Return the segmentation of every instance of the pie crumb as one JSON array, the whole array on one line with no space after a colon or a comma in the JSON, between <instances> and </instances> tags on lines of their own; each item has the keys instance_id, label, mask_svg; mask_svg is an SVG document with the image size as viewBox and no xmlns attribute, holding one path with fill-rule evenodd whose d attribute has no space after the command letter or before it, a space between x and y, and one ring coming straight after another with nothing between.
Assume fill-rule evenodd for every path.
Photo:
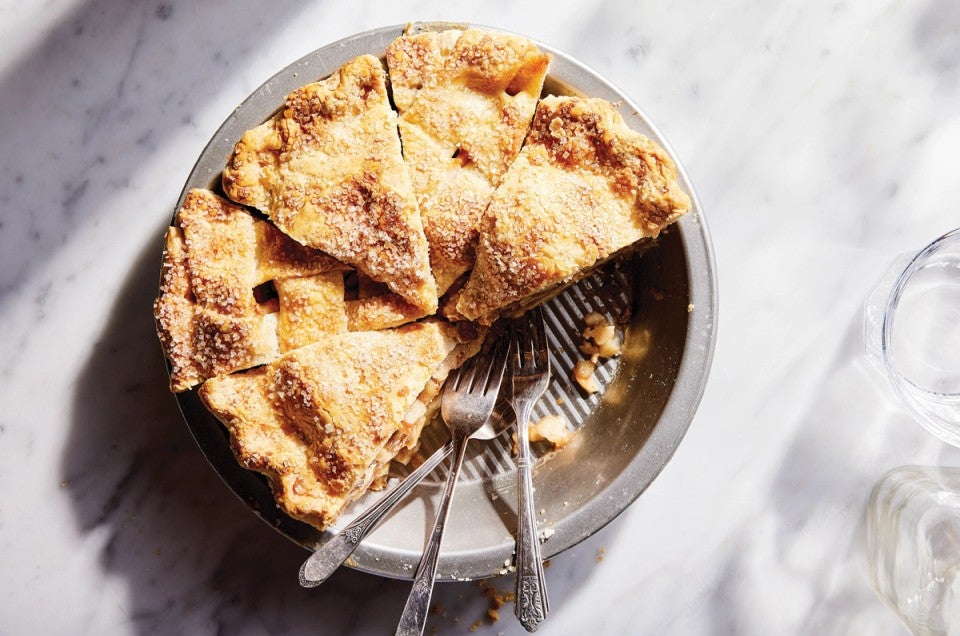
<instances>
[{"instance_id":1,"label":"pie crumb","mask_svg":"<svg viewBox=\"0 0 960 636\"><path fill-rule=\"evenodd\" d=\"M585 324L581 337L580 351L591 357L591 361L596 363L598 358L609 358L617 356L622 352L622 343L615 324L599 313L592 312L584 318Z\"/></svg>"},{"instance_id":2,"label":"pie crumb","mask_svg":"<svg viewBox=\"0 0 960 636\"><path fill-rule=\"evenodd\" d=\"M515 601L515 592L497 590L494 586L487 585L485 581L481 581L484 595L489 599L486 617L491 624L499 620L500 616L499 611L506 603Z\"/></svg>"},{"instance_id":3,"label":"pie crumb","mask_svg":"<svg viewBox=\"0 0 960 636\"><path fill-rule=\"evenodd\" d=\"M588 360L581 360L576 363L573 369L573 378L581 387L585 391L591 394L599 391L600 387L594 375L596 365L592 362Z\"/></svg>"},{"instance_id":4,"label":"pie crumb","mask_svg":"<svg viewBox=\"0 0 960 636\"><path fill-rule=\"evenodd\" d=\"M545 416L535 423L529 426L529 442L545 441L549 442L555 450L563 448L571 441L572 433L568 428L565 419L558 415L550 415Z\"/></svg>"}]
</instances>

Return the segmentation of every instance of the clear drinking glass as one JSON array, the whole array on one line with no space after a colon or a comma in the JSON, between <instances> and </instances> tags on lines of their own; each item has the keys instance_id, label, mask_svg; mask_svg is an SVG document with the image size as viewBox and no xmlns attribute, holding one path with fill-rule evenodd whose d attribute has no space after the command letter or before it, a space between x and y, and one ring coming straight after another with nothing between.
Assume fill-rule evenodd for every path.
<instances>
[{"instance_id":1,"label":"clear drinking glass","mask_svg":"<svg viewBox=\"0 0 960 636\"><path fill-rule=\"evenodd\" d=\"M917 253L898 257L868 297L865 308L864 333L865 354L870 361L889 381L896 395L925 428L948 443L960 447L960 228L935 240Z\"/></svg>"},{"instance_id":2,"label":"clear drinking glass","mask_svg":"<svg viewBox=\"0 0 960 636\"><path fill-rule=\"evenodd\" d=\"M919 635L960 635L960 468L902 467L887 473L874 487L867 509L866 532L871 580L878 595L894 609L912 632Z\"/></svg>"}]
</instances>

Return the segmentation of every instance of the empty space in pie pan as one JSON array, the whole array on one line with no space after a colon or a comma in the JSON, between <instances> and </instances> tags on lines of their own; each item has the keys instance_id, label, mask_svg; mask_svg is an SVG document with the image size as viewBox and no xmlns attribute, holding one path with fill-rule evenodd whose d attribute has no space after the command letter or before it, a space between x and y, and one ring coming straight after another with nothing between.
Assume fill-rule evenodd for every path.
<instances>
[{"instance_id":1,"label":"empty space in pie pan","mask_svg":"<svg viewBox=\"0 0 960 636\"><path fill-rule=\"evenodd\" d=\"M534 42L552 57L543 94L576 94L603 98L615 104L629 126L664 146L677 165L679 182L692 199L692 209L645 251L602 267L547 304L547 328L553 352L553 377L550 388L535 410L534 419L556 413L578 430L572 443L548 457L537 447L541 459L534 471L535 499L539 529L550 529L542 550L546 559L580 542L614 519L649 486L673 455L692 420L703 391L712 358L716 323L717 291L714 260L708 232L696 195L681 165L664 138L630 99L586 66L550 46ZM517 493L509 433L493 442L473 442L457 487L439 561L439 580L484 578L499 573L513 553ZM383 57L387 46L405 29L400 25L360 33L319 49L279 71L252 94L229 116L200 156L185 185L178 208L190 188L209 188L221 194L220 175L242 133L274 115L288 93L302 85L327 77L352 58L365 53ZM267 523L304 548L313 549L382 494L362 496L326 534L279 511L265 477L241 467L232 454L226 430L191 391L176 395L183 415L204 454L231 489ZM396 578L412 579L438 506L446 469L441 467L364 541L347 564L360 570ZM626 320L623 355L600 363L596 374L603 391L588 397L571 379L571 366L586 356L578 350L584 315L592 310ZM447 435L442 423L436 422L425 429L421 445L427 453L442 444ZM468 24L417 24L418 29L466 28ZM401 476L406 470L399 466L390 475Z\"/></svg>"}]
</instances>

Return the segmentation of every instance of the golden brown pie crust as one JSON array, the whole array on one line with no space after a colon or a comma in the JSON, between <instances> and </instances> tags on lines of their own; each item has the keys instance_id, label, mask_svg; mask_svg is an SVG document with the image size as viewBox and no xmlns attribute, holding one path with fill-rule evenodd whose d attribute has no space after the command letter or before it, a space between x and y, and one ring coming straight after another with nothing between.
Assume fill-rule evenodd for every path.
<instances>
[{"instance_id":1,"label":"golden brown pie crust","mask_svg":"<svg viewBox=\"0 0 960 636\"><path fill-rule=\"evenodd\" d=\"M384 71L378 59L367 54L350 61L328 79L301 87L287 96L280 113L262 125L244 133L223 173L223 190L232 200L261 209L281 230L303 244L321 250L388 285L390 289L429 314L437 309L437 288L429 266L427 242L409 176L402 159L396 114L389 105Z\"/></svg>"},{"instance_id":2,"label":"golden brown pie crust","mask_svg":"<svg viewBox=\"0 0 960 636\"><path fill-rule=\"evenodd\" d=\"M690 198L680 189L674 164L662 147L628 127L611 103L598 99L550 96L541 100L522 151L504 176L483 218L476 264L457 302L457 311L466 318L489 324L507 309L526 308L525 301L566 282L624 248L646 238L653 238L690 208Z\"/></svg>"},{"instance_id":3,"label":"golden brown pie crust","mask_svg":"<svg viewBox=\"0 0 960 636\"><path fill-rule=\"evenodd\" d=\"M275 359L280 354L275 307L258 304L253 289L269 280L310 276L344 269L343 265L329 256L298 244L266 222L254 218L248 211L205 190L196 189L189 192L166 237L159 296L154 307L158 332L170 363L171 390L178 392L188 389L208 378L252 367Z\"/></svg>"},{"instance_id":4,"label":"golden brown pie crust","mask_svg":"<svg viewBox=\"0 0 960 636\"><path fill-rule=\"evenodd\" d=\"M525 38L475 29L404 34L389 46L386 53L398 115L390 107L383 67L372 55L355 58L330 77L292 92L277 115L242 136L223 174L223 189L232 200L264 211L276 226L205 190L191 190L166 237L160 295L154 307L158 331L171 365L171 390L182 391L203 382L199 397L229 431L234 452L240 463L267 476L279 504L289 515L323 529L333 522L350 502L381 481L391 460L406 461L416 449L423 426L434 416L444 378L478 350L488 326L500 315L518 313L627 247L654 236L691 207L665 150L628 128L612 105L599 99L548 96L537 104L550 58Z\"/></svg>"},{"instance_id":5,"label":"golden brown pie crust","mask_svg":"<svg viewBox=\"0 0 960 636\"><path fill-rule=\"evenodd\" d=\"M462 344L455 329L441 322L427 321L385 331L339 333L286 354L269 365L249 372L215 378L203 384L199 394L204 403L229 429L236 458L246 467L267 475L280 506L290 515L322 528L332 522L349 502L364 493L400 451L415 445L435 395L451 365L443 363L464 348L475 350L473 342Z\"/></svg>"},{"instance_id":6,"label":"golden brown pie crust","mask_svg":"<svg viewBox=\"0 0 960 636\"><path fill-rule=\"evenodd\" d=\"M328 335L348 331L348 323L344 293L344 283L343 272L336 271L307 277L277 279L275 286L278 296L279 306L277 331L280 351L284 353L321 340Z\"/></svg>"},{"instance_id":7,"label":"golden brown pie crust","mask_svg":"<svg viewBox=\"0 0 960 636\"><path fill-rule=\"evenodd\" d=\"M395 103L400 115L399 125L404 159L410 170L430 250L431 265L441 294L473 265L478 223L501 177L519 152L543 85L550 58L524 37L475 29L405 34L392 42L386 52Z\"/></svg>"}]
</instances>

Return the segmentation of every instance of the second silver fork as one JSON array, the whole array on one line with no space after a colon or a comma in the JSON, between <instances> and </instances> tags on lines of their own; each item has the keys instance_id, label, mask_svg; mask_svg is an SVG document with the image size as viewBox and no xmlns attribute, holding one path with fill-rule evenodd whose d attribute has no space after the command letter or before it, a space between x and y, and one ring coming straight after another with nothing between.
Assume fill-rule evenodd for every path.
<instances>
[{"instance_id":1,"label":"second silver fork","mask_svg":"<svg viewBox=\"0 0 960 636\"><path fill-rule=\"evenodd\" d=\"M502 338L497 342L491 355L486 356L479 354L468 361L455 377L448 380L444 387L441 399L441 416L450 430L455 455L431 535L414 578L413 586L404 609L396 632L397 636L418 636L423 633L436 574L442 537L449 514L451 500L469 439L493 439L505 428L502 424L497 426L489 422L496 403L506 366L509 342Z\"/></svg>"},{"instance_id":2,"label":"second silver fork","mask_svg":"<svg viewBox=\"0 0 960 636\"><path fill-rule=\"evenodd\" d=\"M513 323L511 330L512 404L517 420L518 458L518 528L516 540L516 591L515 614L526 630L532 632L538 628L549 612L549 606L533 501L532 468L533 462L530 447L528 426L533 407L547 389L550 378L550 357L542 308L538 307Z\"/></svg>"}]
</instances>

